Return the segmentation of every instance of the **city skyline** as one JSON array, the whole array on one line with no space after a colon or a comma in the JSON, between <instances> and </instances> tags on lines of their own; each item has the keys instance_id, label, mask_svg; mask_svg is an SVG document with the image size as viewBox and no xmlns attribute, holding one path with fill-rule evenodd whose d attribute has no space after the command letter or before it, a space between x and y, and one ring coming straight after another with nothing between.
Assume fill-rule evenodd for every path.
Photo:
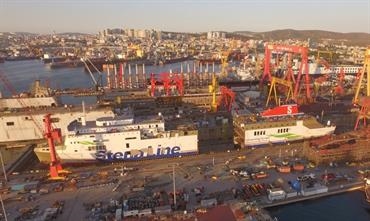
<instances>
[{"instance_id":1,"label":"city skyline","mask_svg":"<svg viewBox=\"0 0 370 221\"><path fill-rule=\"evenodd\" d=\"M260 32L281 29L312 30L322 30L338 32L359 32L370 33L370 0L356 0L352 1L340 0L314 0L310 1L296 0L282 0L278 1L270 0L252 0L248 1L236 0L197 0L172 0L157 0L153 1L147 0L109 0L105 1L91 0L58 0L54 1L48 0L0 0L0 19L7 22L0 22L0 32L18 32L47 33L76 32L96 34L97 32L107 28L120 28L153 29L178 32L235 31L247 31Z\"/></svg>"}]
</instances>

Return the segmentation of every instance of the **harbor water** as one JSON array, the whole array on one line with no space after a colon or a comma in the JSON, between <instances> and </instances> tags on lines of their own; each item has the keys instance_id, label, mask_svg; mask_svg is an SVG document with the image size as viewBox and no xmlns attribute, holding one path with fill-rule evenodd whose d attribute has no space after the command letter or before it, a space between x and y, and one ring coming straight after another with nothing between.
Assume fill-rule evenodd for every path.
<instances>
[{"instance_id":1,"label":"harbor water","mask_svg":"<svg viewBox=\"0 0 370 221\"><path fill-rule=\"evenodd\" d=\"M83 67L73 68L69 68L51 69L49 64L45 64L40 60L28 60L24 61L17 61L1 63L0 66L0 70L6 77L17 93L28 91L32 83L36 80L41 80L42 83L47 83L52 88L56 89L79 88L94 88L94 83L90 75ZM181 65L184 72L186 72L188 66L191 72L194 70L194 61L190 60L185 62L156 66L145 66L145 72L148 79L150 73L159 74L165 72L179 73L181 70ZM61 96L61 103L66 104L81 104L82 100L88 103L92 103L96 102L96 97L71 98L68 96ZM1 81L0 86L0 91L4 97L7 97L13 95ZM102 73L103 85L106 85L106 74ZM215 63L215 72L219 72L221 66ZM99 79L99 73L92 73L95 79ZM134 64L131 68L131 73L135 74L135 67ZM209 65L208 71L212 71L212 65ZM203 65L202 71L205 72L205 66ZM196 67L196 71L199 71L200 67ZM124 72L128 73L128 69Z\"/></svg>"},{"instance_id":2,"label":"harbor water","mask_svg":"<svg viewBox=\"0 0 370 221\"><path fill-rule=\"evenodd\" d=\"M363 191L355 191L351 192L337 195L311 200L301 202L278 207L272 208L268 210L272 217L276 217L280 221L370 221L370 204L366 200L365 195Z\"/></svg>"},{"instance_id":3,"label":"harbor water","mask_svg":"<svg viewBox=\"0 0 370 221\"><path fill-rule=\"evenodd\" d=\"M269 209L272 217L276 217L279 221L362 221L370 221L370 204L366 202L364 192L360 191L352 192L338 195L277 207ZM88 88L93 87L93 82L90 75L82 68L74 68L52 69L39 60L30 60L26 61L21 61L7 62L0 64L0 72L5 75L12 86L17 93L29 90L30 85L33 81L38 79L49 84L53 88L59 89L72 88ZM146 74L153 73L157 74L170 71L179 72L181 67L181 63L160 66L150 66L146 67ZM61 103L79 103L83 100L91 104L97 100L93 97L87 97L73 98L63 97ZM10 96L11 92L5 87L3 82L0 82L0 90L3 96ZM182 65L185 71L187 65L185 61ZM193 67L193 61L188 61L190 66ZM93 74L97 78L97 72ZM217 71L220 69L217 65Z\"/></svg>"}]
</instances>

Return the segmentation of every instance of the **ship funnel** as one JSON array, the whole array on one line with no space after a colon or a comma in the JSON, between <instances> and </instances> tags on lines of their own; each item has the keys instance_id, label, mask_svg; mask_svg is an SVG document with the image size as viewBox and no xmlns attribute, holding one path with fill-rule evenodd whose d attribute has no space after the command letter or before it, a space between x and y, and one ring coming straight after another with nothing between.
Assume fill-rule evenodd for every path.
<instances>
[{"instance_id":1,"label":"ship funnel","mask_svg":"<svg viewBox=\"0 0 370 221\"><path fill-rule=\"evenodd\" d=\"M83 115L81 118L81 122L82 126L86 126L86 116L85 109L85 105L84 101L82 101Z\"/></svg>"}]
</instances>

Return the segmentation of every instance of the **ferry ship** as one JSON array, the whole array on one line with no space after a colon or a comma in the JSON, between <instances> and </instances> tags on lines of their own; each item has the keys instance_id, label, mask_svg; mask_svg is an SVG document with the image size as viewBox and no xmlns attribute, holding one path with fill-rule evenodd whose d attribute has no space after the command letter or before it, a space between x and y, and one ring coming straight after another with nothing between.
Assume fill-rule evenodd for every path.
<instances>
[{"instance_id":1,"label":"ferry ship","mask_svg":"<svg viewBox=\"0 0 370 221\"><path fill-rule=\"evenodd\" d=\"M291 141L295 141L328 135L333 133L336 127L328 122L326 126L318 122L316 118L307 115L298 111L298 104L292 104L290 105L284 105L269 109L257 114L247 114L235 117L234 126L237 137L237 142L242 147L254 146L278 143L287 143Z\"/></svg>"},{"instance_id":2,"label":"ferry ship","mask_svg":"<svg viewBox=\"0 0 370 221\"><path fill-rule=\"evenodd\" d=\"M84 107L76 107L69 105L62 106L56 97L52 95L50 88L41 85L40 80L36 80L32 85L29 92L19 94L14 97L4 98L0 96L0 126L2 133L0 133L0 144L9 144L17 142L32 142L44 139L43 131L43 119L45 115L49 113L52 114L52 121L55 127L60 128L66 128L71 119L80 116L83 111ZM110 107L100 107L96 105L86 107L86 119L96 119L97 117L110 116L114 115Z\"/></svg>"},{"instance_id":3,"label":"ferry ship","mask_svg":"<svg viewBox=\"0 0 370 221\"><path fill-rule=\"evenodd\" d=\"M108 117L102 117L92 121L86 121L84 117L79 118L79 120L74 120L69 124L65 133L63 145L57 146L56 151L57 157L64 163L103 161L109 161L136 160L146 158L154 158L173 157L198 153L198 132L192 125L179 127L174 130L166 130L164 120L161 115L155 116L147 116L143 118L135 117L130 110L124 114ZM41 162L50 162L50 157L49 148L45 146L35 148L34 151Z\"/></svg>"}]
</instances>

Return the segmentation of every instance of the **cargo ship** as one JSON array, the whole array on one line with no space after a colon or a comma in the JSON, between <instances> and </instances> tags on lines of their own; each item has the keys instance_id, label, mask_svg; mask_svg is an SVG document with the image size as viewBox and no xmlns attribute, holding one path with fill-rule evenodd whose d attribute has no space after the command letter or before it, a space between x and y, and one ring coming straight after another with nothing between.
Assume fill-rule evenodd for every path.
<instances>
[{"instance_id":1,"label":"cargo ship","mask_svg":"<svg viewBox=\"0 0 370 221\"><path fill-rule=\"evenodd\" d=\"M257 114L250 114L240 115L235 118L234 123L235 133L236 131L237 143L242 147L255 146L278 143L287 143L291 141L295 141L319 137L334 133L336 127L328 122L328 124L324 125L317 121L317 119L298 111L298 104L292 104L290 105L284 105L263 111Z\"/></svg>"},{"instance_id":2,"label":"cargo ship","mask_svg":"<svg viewBox=\"0 0 370 221\"><path fill-rule=\"evenodd\" d=\"M52 62L50 63L50 67L51 69L66 68L73 68L80 67L84 66L84 63L80 60L64 60L66 61L56 62Z\"/></svg>"},{"instance_id":3,"label":"cargo ship","mask_svg":"<svg viewBox=\"0 0 370 221\"><path fill-rule=\"evenodd\" d=\"M124 114L116 115L112 117L102 117L92 121L86 121L83 116L78 120L74 120L69 124L65 133L63 145L57 146L56 151L57 156L62 162L69 163L75 163L101 161L118 161L135 160L149 158L154 158L175 157L198 153L198 132L193 125L183 126L173 130L166 130L163 117L159 114L156 116L134 117L132 111L126 110ZM36 147L34 150L40 162L48 162L50 159L49 147Z\"/></svg>"}]
</instances>

